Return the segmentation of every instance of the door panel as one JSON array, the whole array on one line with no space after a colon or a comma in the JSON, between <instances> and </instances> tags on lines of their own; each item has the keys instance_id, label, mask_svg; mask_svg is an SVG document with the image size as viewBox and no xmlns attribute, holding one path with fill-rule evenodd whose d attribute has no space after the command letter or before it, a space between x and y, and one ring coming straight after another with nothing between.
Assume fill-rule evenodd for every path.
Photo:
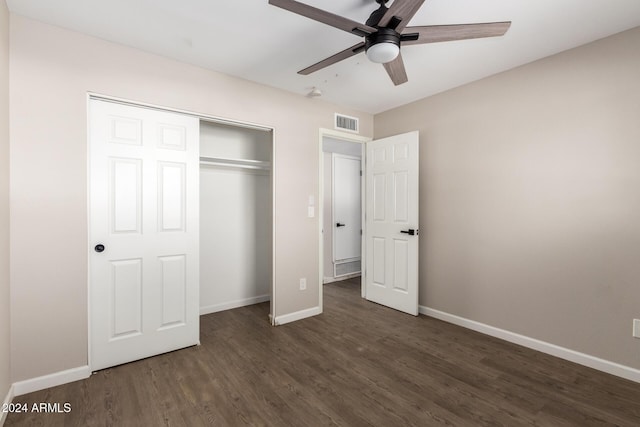
<instances>
[{"instance_id":1,"label":"door panel","mask_svg":"<svg viewBox=\"0 0 640 427\"><path fill-rule=\"evenodd\" d=\"M176 163L158 162L159 174L158 173L159 203L158 209L160 217L159 216L160 231L184 231L185 215L185 199L186 195L185 180L185 173L186 165L182 163Z\"/></svg>"},{"instance_id":2,"label":"door panel","mask_svg":"<svg viewBox=\"0 0 640 427\"><path fill-rule=\"evenodd\" d=\"M393 239L393 253L394 259L393 263L394 267L394 274L393 287L397 290L408 292L408 275L409 245L407 240L402 240L395 238L397 239Z\"/></svg>"},{"instance_id":3,"label":"door panel","mask_svg":"<svg viewBox=\"0 0 640 427\"><path fill-rule=\"evenodd\" d=\"M111 158L110 177L109 181L112 183L110 191L110 197L112 233L141 233L141 160L137 159L123 159Z\"/></svg>"},{"instance_id":4,"label":"door panel","mask_svg":"<svg viewBox=\"0 0 640 427\"><path fill-rule=\"evenodd\" d=\"M162 123L158 125L159 135L158 148L171 149L185 151L187 147L186 144L186 139L187 129L183 126L178 126Z\"/></svg>"},{"instance_id":5,"label":"door panel","mask_svg":"<svg viewBox=\"0 0 640 427\"><path fill-rule=\"evenodd\" d=\"M91 369L97 370L193 345L199 343L199 259L198 250L199 228L199 121L195 117L91 99L89 112L90 210L90 313ZM99 252L93 249L98 244L104 245L104 251Z\"/></svg>"},{"instance_id":6,"label":"door panel","mask_svg":"<svg viewBox=\"0 0 640 427\"><path fill-rule=\"evenodd\" d=\"M162 320L161 327L166 327L184 325L186 318L186 302L185 298L186 290L186 259L184 255L179 255L175 256L169 256L159 257L162 271Z\"/></svg>"},{"instance_id":7,"label":"door panel","mask_svg":"<svg viewBox=\"0 0 640 427\"><path fill-rule=\"evenodd\" d=\"M130 259L130 260L111 261L111 301L109 302L112 308L109 321L112 327L111 339L140 334L142 331L142 259Z\"/></svg>"},{"instance_id":8,"label":"door panel","mask_svg":"<svg viewBox=\"0 0 640 427\"><path fill-rule=\"evenodd\" d=\"M386 218L386 174L373 174L373 219L376 221L384 221Z\"/></svg>"},{"instance_id":9,"label":"door panel","mask_svg":"<svg viewBox=\"0 0 640 427\"><path fill-rule=\"evenodd\" d=\"M142 146L142 121L138 119L132 118L119 117L114 115L109 115L107 121L108 119L109 143L117 143Z\"/></svg>"},{"instance_id":10,"label":"door panel","mask_svg":"<svg viewBox=\"0 0 640 427\"><path fill-rule=\"evenodd\" d=\"M413 315L418 315L418 132L412 132L367 143L365 191L366 191L365 264L365 274L366 298L370 300ZM413 235L409 234L410 229L415 230Z\"/></svg>"},{"instance_id":11,"label":"door panel","mask_svg":"<svg viewBox=\"0 0 640 427\"><path fill-rule=\"evenodd\" d=\"M408 212L408 174L405 170L400 172L395 172L393 175L394 189L393 193L395 198L393 206L394 206L394 221L397 223L408 223L409 219Z\"/></svg>"},{"instance_id":12,"label":"door panel","mask_svg":"<svg viewBox=\"0 0 640 427\"><path fill-rule=\"evenodd\" d=\"M372 246L372 250L369 251L373 264L371 268L373 272L372 279L372 284L384 287L385 286L386 272L386 265L385 258L386 260L385 239L383 238L375 236L371 238L373 242Z\"/></svg>"}]
</instances>

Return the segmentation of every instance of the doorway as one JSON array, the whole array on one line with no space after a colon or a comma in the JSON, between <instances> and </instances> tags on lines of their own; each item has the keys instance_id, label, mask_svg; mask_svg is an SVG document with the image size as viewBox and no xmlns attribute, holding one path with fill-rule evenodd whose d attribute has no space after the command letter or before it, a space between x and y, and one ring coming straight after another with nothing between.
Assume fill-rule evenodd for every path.
<instances>
[{"instance_id":1,"label":"doorway","mask_svg":"<svg viewBox=\"0 0 640 427\"><path fill-rule=\"evenodd\" d=\"M418 211L419 133L415 131L375 140L332 131L320 131L319 155L320 195L325 194L326 172L324 146L326 140L335 138L337 145L355 141L360 144L362 172L360 198L362 217L361 254L360 261L362 266L360 291L362 298L414 315L418 315ZM324 283L327 268L325 267L326 241L333 228L339 225L324 206L324 197L320 197L319 258L320 283ZM321 310L323 305L323 286L319 286L319 298ZM331 222L326 221L325 217L331 217Z\"/></svg>"},{"instance_id":2,"label":"doorway","mask_svg":"<svg viewBox=\"0 0 640 427\"><path fill-rule=\"evenodd\" d=\"M322 128L320 132L319 147L320 170L319 212L320 256L319 261L320 281L320 302L322 306L324 285L361 276L362 255L363 199L362 165L364 142L371 140L361 136ZM361 288L362 297L365 293Z\"/></svg>"},{"instance_id":3,"label":"doorway","mask_svg":"<svg viewBox=\"0 0 640 427\"><path fill-rule=\"evenodd\" d=\"M324 172L323 183L324 192L322 196L323 202L323 228L324 252L323 263L324 267L323 284L331 283L360 275L361 267L361 177L362 165L361 144L347 141L343 141L329 137L325 137L323 143Z\"/></svg>"},{"instance_id":4,"label":"doorway","mask_svg":"<svg viewBox=\"0 0 640 427\"><path fill-rule=\"evenodd\" d=\"M271 173L273 131L266 129L256 129L209 121L200 120L200 314L203 315L271 300L272 289L273 227L272 177Z\"/></svg>"}]
</instances>

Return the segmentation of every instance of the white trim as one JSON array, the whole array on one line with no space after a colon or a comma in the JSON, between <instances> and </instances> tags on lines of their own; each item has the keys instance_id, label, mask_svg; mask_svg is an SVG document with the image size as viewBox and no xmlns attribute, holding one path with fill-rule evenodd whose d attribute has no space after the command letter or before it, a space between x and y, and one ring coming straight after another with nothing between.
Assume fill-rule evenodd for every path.
<instances>
[{"instance_id":1,"label":"white trim","mask_svg":"<svg viewBox=\"0 0 640 427\"><path fill-rule=\"evenodd\" d=\"M275 320L274 316L276 311L276 249L276 173L276 129L272 128L271 142L272 146L271 159L271 171L270 176L271 188L272 208L271 225L272 229L271 234L271 263L272 267L271 284L271 291L270 306L269 321L272 326L275 326Z\"/></svg>"},{"instance_id":2,"label":"white trim","mask_svg":"<svg viewBox=\"0 0 640 427\"><path fill-rule=\"evenodd\" d=\"M132 106L158 110L183 114L195 117L205 121L258 130L269 131L273 131L274 127L272 126L249 122L226 118L218 116L214 116L189 110L177 109L139 101L131 100L93 92L87 92L90 99L95 99L102 100L114 103L118 103Z\"/></svg>"},{"instance_id":3,"label":"white trim","mask_svg":"<svg viewBox=\"0 0 640 427\"><path fill-rule=\"evenodd\" d=\"M640 383L640 370L556 345L485 324L424 306L419 306L419 313L482 333L491 336L535 350L566 360L604 372L636 382Z\"/></svg>"},{"instance_id":4,"label":"white trim","mask_svg":"<svg viewBox=\"0 0 640 427\"><path fill-rule=\"evenodd\" d=\"M324 128L320 128L320 142L322 145L322 139L324 136L329 137L333 137L337 139L353 142L365 143L372 140L372 138L366 136L353 134L346 131Z\"/></svg>"},{"instance_id":5,"label":"white trim","mask_svg":"<svg viewBox=\"0 0 640 427\"><path fill-rule=\"evenodd\" d=\"M323 142L326 130L321 128L319 133L318 156L318 184L317 207L318 229L319 234L318 273L319 282L318 289L318 307L322 310L323 305L324 261L324 186L324 161Z\"/></svg>"},{"instance_id":6,"label":"white trim","mask_svg":"<svg viewBox=\"0 0 640 427\"><path fill-rule=\"evenodd\" d=\"M88 378L90 377L91 373L88 365L43 376L17 382L13 384L14 395L18 396L37 391L76 381Z\"/></svg>"},{"instance_id":7,"label":"white trim","mask_svg":"<svg viewBox=\"0 0 640 427\"><path fill-rule=\"evenodd\" d=\"M11 385L4 400L3 404L3 408L7 406L13 401L14 395L14 387L15 386ZM0 411L0 427L2 427L4 424L6 420L8 413L9 412Z\"/></svg>"},{"instance_id":8,"label":"white trim","mask_svg":"<svg viewBox=\"0 0 640 427\"><path fill-rule=\"evenodd\" d=\"M361 200L361 274L361 298L366 300L366 241L365 237L366 231L366 161L366 143L363 143L361 147Z\"/></svg>"},{"instance_id":9,"label":"white trim","mask_svg":"<svg viewBox=\"0 0 640 427\"><path fill-rule=\"evenodd\" d=\"M92 353L91 349L92 343L92 324L91 319L92 315L91 298L91 269L90 254L91 248L91 198L91 157L92 153L91 148L91 108L91 101L92 97L90 93L87 93L86 100L86 148L87 152L86 163L86 208L87 230L86 238L87 242L86 248L87 254L87 293L86 297L87 317L87 365L92 367Z\"/></svg>"},{"instance_id":10,"label":"white trim","mask_svg":"<svg viewBox=\"0 0 640 427\"><path fill-rule=\"evenodd\" d=\"M315 307L295 312L280 316L275 316L275 325L284 325L284 324L300 320L317 315L321 314L322 312L321 308L318 306Z\"/></svg>"},{"instance_id":11,"label":"white trim","mask_svg":"<svg viewBox=\"0 0 640 427\"><path fill-rule=\"evenodd\" d=\"M361 272L353 272L355 273L351 273L344 275L336 277L324 277L322 284L328 284L336 282L338 282L361 276Z\"/></svg>"},{"instance_id":12,"label":"white trim","mask_svg":"<svg viewBox=\"0 0 640 427\"><path fill-rule=\"evenodd\" d=\"M323 307L323 297L324 269L324 238L323 234L324 220L324 168L323 141L325 137L330 137L344 141L362 143L361 153L365 153L364 144L373 139L370 137L353 134L345 131L341 131L333 129L321 128L319 130L318 157L318 186L317 209L319 241L318 274L319 284L318 288L319 298L318 308L322 313ZM364 206L365 193L361 191L362 208L361 212L362 218L361 222L363 231L362 240L361 271L364 271ZM364 284L361 284L361 293L363 299L365 297ZM363 172L364 170L364 155L361 159ZM364 189L364 184L362 184L362 189Z\"/></svg>"},{"instance_id":13,"label":"white trim","mask_svg":"<svg viewBox=\"0 0 640 427\"><path fill-rule=\"evenodd\" d=\"M200 315L205 315L227 310L246 306L259 303L265 302L270 300L270 295L264 295L236 300L228 302L206 306L200 308Z\"/></svg>"}]
</instances>

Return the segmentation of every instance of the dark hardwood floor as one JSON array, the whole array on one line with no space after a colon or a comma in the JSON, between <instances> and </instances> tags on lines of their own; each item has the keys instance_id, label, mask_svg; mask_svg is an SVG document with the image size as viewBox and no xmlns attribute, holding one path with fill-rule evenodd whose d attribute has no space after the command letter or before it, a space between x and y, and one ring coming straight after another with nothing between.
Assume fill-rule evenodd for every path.
<instances>
[{"instance_id":1,"label":"dark hardwood floor","mask_svg":"<svg viewBox=\"0 0 640 427\"><path fill-rule=\"evenodd\" d=\"M324 315L273 328L267 322L268 302L201 317L201 345L98 372L85 380L18 397L14 403L71 403L71 413L10 413L5 426L226 426L249 425L291 426L402 426L406 425L491 426L640 426L640 385L424 316L414 317L362 300L357 279L325 286Z\"/></svg>"}]
</instances>

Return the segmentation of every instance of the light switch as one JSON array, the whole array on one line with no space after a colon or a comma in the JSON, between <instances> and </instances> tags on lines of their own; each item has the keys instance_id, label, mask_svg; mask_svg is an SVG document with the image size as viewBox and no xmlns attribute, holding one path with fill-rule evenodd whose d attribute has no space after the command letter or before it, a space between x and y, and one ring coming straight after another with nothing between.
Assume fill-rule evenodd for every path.
<instances>
[{"instance_id":1,"label":"light switch","mask_svg":"<svg viewBox=\"0 0 640 427\"><path fill-rule=\"evenodd\" d=\"M309 200L308 205L311 206L315 206L315 199L314 195L310 195L309 198Z\"/></svg>"},{"instance_id":2,"label":"light switch","mask_svg":"<svg viewBox=\"0 0 640 427\"><path fill-rule=\"evenodd\" d=\"M314 218L315 216L315 207L313 206L309 206L308 209L308 217L310 218Z\"/></svg>"}]
</instances>

